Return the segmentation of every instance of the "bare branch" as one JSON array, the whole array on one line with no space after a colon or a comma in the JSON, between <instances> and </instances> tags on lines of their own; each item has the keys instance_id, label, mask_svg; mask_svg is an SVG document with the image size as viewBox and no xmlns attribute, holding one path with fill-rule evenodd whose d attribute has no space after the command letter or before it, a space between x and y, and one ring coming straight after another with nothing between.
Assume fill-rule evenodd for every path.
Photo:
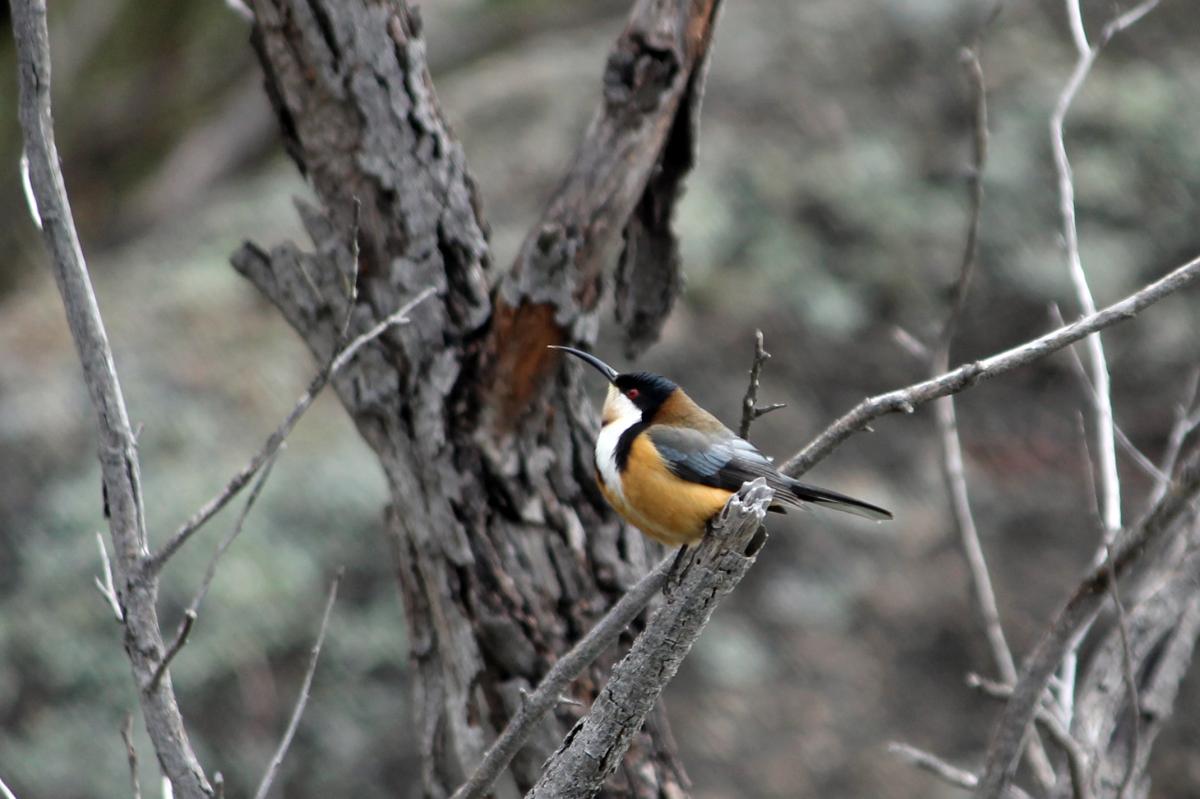
<instances>
[{"instance_id":1,"label":"bare branch","mask_svg":"<svg viewBox=\"0 0 1200 799\"><path fill-rule=\"evenodd\" d=\"M266 770L253 799L266 799L279 767L291 744L307 703L328 624L342 574L340 570L331 585L325 605L316 641L311 649L309 661L291 718L279 745Z\"/></svg>"},{"instance_id":2,"label":"bare branch","mask_svg":"<svg viewBox=\"0 0 1200 799\"><path fill-rule=\"evenodd\" d=\"M996 667L1004 682L1014 684L1017 676L1015 663L1004 634L993 586L971 507L961 442L958 430L953 396L946 396L935 401L935 416L941 445L943 475L964 558L968 566L973 596ZM973 114L972 161L968 184L969 210L960 268L951 306L930 359L931 373L936 376L946 371L955 333L965 308L970 286L978 259L978 242L984 198L983 174L986 166L988 139L986 90L982 67L976 49L965 49L961 56L973 96ZM1030 742L1028 753L1033 772L1044 791L1052 790L1056 780L1055 772L1040 741L1034 736Z\"/></svg>"},{"instance_id":3,"label":"bare branch","mask_svg":"<svg viewBox=\"0 0 1200 799\"><path fill-rule=\"evenodd\" d=\"M849 437L875 419L894 412L912 413L916 407L939 397L958 393L981 381L1033 362L1090 334L1132 317L1146 307L1192 283L1200 274L1200 258L1195 258L1141 289L1098 312L1032 340L984 359L966 364L935 378L900 389L867 398L824 430L818 437L783 465L780 470L792 477L799 476L825 457Z\"/></svg>"},{"instance_id":4,"label":"bare branch","mask_svg":"<svg viewBox=\"0 0 1200 799\"><path fill-rule=\"evenodd\" d=\"M247 22L254 22L254 14L244 0L225 0L226 6L237 15Z\"/></svg>"},{"instance_id":5,"label":"bare branch","mask_svg":"<svg viewBox=\"0 0 1200 799\"><path fill-rule=\"evenodd\" d=\"M28 209L33 222L39 230L43 229L43 224L34 194L29 171L29 161L27 156L23 151L19 161L19 170L24 194Z\"/></svg>"},{"instance_id":6,"label":"bare branch","mask_svg":"<svg viewBox=\"0 0 1200 799\"><path fill-rule=\"evenodd\" d=\"M936 776L951 785L969 790L973 789L978 784L978 778L972 773L953 765L930 753L905 743L893 741L888 744L887 748L890 753L907 763Z\"/></svg>"},{"instance_id":7,"label":"bare branch","mask_svg":"<svg viewBox=\"0 0 1200 799\"><path fill-rule=\"evenodd\" d=\"M1143 453L1135 445L1119 424L1117 424L1114 417L1113 427L1117 442L1131 460L1156 482L1169 482L1169 477ZM1077 344L1065 348L1069 355L1075 372L1091 405L1095 409L1096 392L1086 368L1077 350ZM1050 304L1051 319L1057 326L1066 325L1065 320L1056 302Z\"/></svg>"},{"instance_id":8,"label":"bare branch","mask_svg":"<svg viewBox=\"0 0 1200 799\"><path fill-rule=\"evenodd\" d=\"M121 586L127 651L136 684L147 685L164 648L155 605L157 587L154 575L142 568L147 545L136 444L114 364L113 356L84 260L61 173L52 122L50 62L45 0L10 0L17 55L20 121L29 168L29 181L43 227L43 236L52 258L56 282L99 424L101 468L115 562L114 584ZM189 742L169 679L162 679L153 691L138 691L146 727L160 765L182 799L207 799L212 791Z\"/></svg>"},{"instance_id":9,"label":"bare branch","mask_svg":"<svg viewBox=\"0 0 1200 799\"><path fill-rule=\"evenodd\" d=\"M0 779L0 796L3 799L16 799L15 795L2 779Z\"/></svg>"},{"instance_id":10,"label":"bare branch","mask_svg":"<svg viewBox=\"0 0 1200 799\"><path fill-rule=\"evenodd\" d=\"M556 663L532 692L525 695L519 708L484 756L473 774L453 795L452 799L478 799L486 795L492 784L513 758L544 714L564 700L563 692L572 681L612 644L663 587L674 559L673 555L667 557L615 603L600 621Z\"/></svg>"},{"instance_id":11,"label":"bare branch","mask_svg":"<svg viewBox=\"0 0 1200 799\"><path fill-rule=\"evenodd\" d=\"M124 623L124 615L114 586L112 568L102 534L97 530L96 536L102 564L103 580L99 577L94 577L94 582L97 589L107 602L112 610L117 621Z\"/></svg>"},{"instance_id":12,"label":"bare branch","mask_svg":"<svg viewBox=\"0 0 1200 799\"><path fill-rule=\"evenodd\" d=\"M1066 0L1068 20L1075 46L1080 56L1085 56L1090 50L1084 27L1081 8L1078 0Z\"/></svg>"},{"instance_id":13,"label":"bare branch","mask_svg":"<svg viewBox=\"0 0 1200 799\"><path fill-rule=\"evenodd\" d=\"M141 799L140 784L138 773L138 756L132 740L133 717L131 713L126 713L120 732L125 746L130 774L133 799Z\"/></svg>"},{"instance_id":14,"label":"bare branch","mask_svg":"<svg viewBox=\"0 0 1200 799\"><path fill-rule=\"evenodd\" d=\"M1050 120L1050 134L1058 185L1063 232L1070 275L1083 315L1093 315L1096 308L1080 258L1072 175L1064 138L1064 121L1075 96L1085 80L1101 49L1116 32L1129 26L1156 5L1159 0L1150 0L1107 25L1100 40L1094 48L1088 48L1078 0L1067 0L1067 6L1079 55L1076 67L1059 97ZM1101 515L1105 530L1104 541L1109 543L1121 528L1121 498L1116 459L1116 452L1109 372L1100 336L1096 334L1086 340L1093 384L1093 407L1095 412L1097 449L1101 487Z\"/></svg>"},{"instance_id":15,"label":"bare branch","mask_svg":"<svg viewBox=\"0 0 1200 799\"><path fill-rule=\"evenodd\" d=\"M1195 429L1200 426L1200 411L1193 416L1189 416L1200 392L1200 366L1192 371L1185 394L1185 400L1176 408L1176 417L1169 435L1160 470L1166 479L1157 484L1151 498L1151 504L1158 502L1167 490L1185 439Z\"/></svg>"},{"instance_id":16,"label":"bare branch","mask_svg":"<svg viewBox=\"0 0 1200 799\"><path fill-rule=\"evenodd\" d=\"M356 338L331 360L329 365L315 376L292 410L251 459L220 491L189 518L163 547L149 559L148 569L156 574L188 539L231 501L278 450L301 417L312 404L319 393L362 347L377 338L394 325L406 323L410 312L420 303L435 293L435 287L429 287L366 332Z\"/></svg>"},{"instance_id":17,"label":"bare branch","mask_svg":"<svg viewBox=\"0 0 1200 799\"><path fill-rule=\"evenodd\" d=\"M1128 618L1120 594L1113 557L1113 544L1105 544L1105 564L1108 570L1108 587L1116 612L1122 652L1122 668L1125 685L1129 698L1132 733L1132 743L1127 765L1118 794L1118 799L1124 799L1135 777L1141 749L1141 718L1140 703L1130 639Z\"/></svg>"},{"instance_id":18,"label":"bare branch","mask_svg":"<svg viewBox=\"0 0 1200 799\"><path fill-rule=\"evenodd\" d=\"M979 799L997 799L1009 783L1019 755L1021 742L1050 677L1081 631L1090 624L1107 596L1107 587L1114 574L1119 579L1140 559L1147 548L1166 534L1200 492L1200 452L1196 452L1184 465L1170 489L1146 516L1117 539L1111 571L1106 563L1093 568L1073 592L1025 663L1011 699L1006 705L989 747L987 763L978 794Z\"/></svg>"},{"instance_id":19,"label":"bare branch","mask_svg":"<svg viewBox=\"0 0 1200 799\"><path fill-rule=\"evenodd\" d=\"M892 332L893 339L903 350L915 359L924 364L930 360L931 356L929 348L917 338L902 327L894 326Z\"/></svg>"},{"instance_id":20,"label":"bare branch","mask_svg":"<svg viewBox=\"0 0 1200 799\"><path fill-rule=\"evenodd\" d=\"M152 676L146 690L152 691L157 689L164 674L172 661L186 643L196 619L196 612L189 608L185 613L175 638L169 647Z\"/></svg>"},{"instance_id":21,"label":"bare branch","mask_svg":"<svg viewBox=\"0 0 1200 799\"><path fill-rule=\"evenodd\" d=\"M529 799L579 799L592 796L621 762L624 752L699 635L720 599L735 587L754 561L754 553L745 553L762 524L772 493L761 478L743 486L713 522L709 533L691 554L679 584L657 611L624 659L613 669L611 678L593 704L589 715L576 724L559 749L548 760L541 778L528 795Z\"/></svg>"},{"instance_id":22,"label":"bare branch","mask_svg":"<svg viewBox=\"0 0 1200 799\"><path fill-rule=\"evenodd\" d=\"M765 349L762 330L755 330L755 351L750 372L749 384L742 403L742 413L738 435L743 438L747 438L753 422L762 416L773 411L787 406L783 403L776 403L763 407L757 406L759 384L762 367L771 356Z\"/></svg>"}]
</instances>

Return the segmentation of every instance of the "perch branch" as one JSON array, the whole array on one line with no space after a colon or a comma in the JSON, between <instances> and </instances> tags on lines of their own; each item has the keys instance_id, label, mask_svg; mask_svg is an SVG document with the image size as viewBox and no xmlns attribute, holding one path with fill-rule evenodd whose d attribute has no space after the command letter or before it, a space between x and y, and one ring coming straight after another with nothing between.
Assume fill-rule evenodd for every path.
<instances>
[{"instance_id":1,"label":"perch branch","mask_svg":"<svg viewBox=\"0 0 1200 799\"><path fill-rule=\"evenodd\" d=\"M899 389L865 399L823 431L820 435L782 466L781 470L790 476L799 476L828 455L845 440L877 418L896 412L910 413L918 406L940 397L957 393L981 381L1031 363L1092 333L1132 317L1146 307L1192 283L1200 274L1200 257L1193 259L1123 299L1097 312L1024 343L981 360L968 363L937 377Z\"/></svg>"},{"instance_id":2,"label":"perch branch","mask_svg":"<svg viewBox=\"0 0 1200 799\"><path fill-rule=\"evenodd\" d=\"M672 554L663 560L620 599L590 631L559 659L534 690L523 697L520 707L484 756L473 774L453 795L452 799L477 799L486 795L492 784L507 766L531 733L542 716L558 704L567 686L603 652L607 649L662 589L675 558Z\"/></svg>"},{"instance_id":3,"label":"perch branch","mask_svg":"<svg viewBox=\"0 0 1200 799\"><path fill-rule=\"evenodd\" d=\"M269 792L281 764L291 744L307 703L328 624L335 601L342 574L340 569L329 590L316 640L311 650L309 660L295 707L281 741L266 770L253 799L265 799Z\"/></svg>"},{"instance_id":4,"label":"perch branch","mask_svg":"<svg viewBox=\"0 0 1200 799\"><path fill-rule=\"evenodd\" d=\"M548 760L540 780L528 794L529 799L579 799L592 796L621 762L624 752L699 635L721 598L735 587L754 560L754 553L744 552L760 528L773 493L761 478L743 486L713 522L709 532L691 554L679 583L647 625L626 656L612 671L611 677L593 704L589 715L575 725L556 752Z\"/></svg>"},{"instance_id":5,"label":"perch branch","mask_svg":"<svg viewBox=\"0 0 1200 799\"><path fill-rule=\"evenodd\" d=\"M29 181L56 280L99 427L101 469L114 554L114 576L124 611L125 645L136 685L147 686L163 653L163 644L155 603L157 582L153 572L144 569L147 547L136 440L130 424L113 357L70 210L53 131L50 83L50 59L45 0L11 0L19 89L19 116L29 168ZM164 678L153 689L138 691L145 724L163 773L180 799L207 799L212 791L189 741L169 678Z\"/></svg>"}]
</instances>

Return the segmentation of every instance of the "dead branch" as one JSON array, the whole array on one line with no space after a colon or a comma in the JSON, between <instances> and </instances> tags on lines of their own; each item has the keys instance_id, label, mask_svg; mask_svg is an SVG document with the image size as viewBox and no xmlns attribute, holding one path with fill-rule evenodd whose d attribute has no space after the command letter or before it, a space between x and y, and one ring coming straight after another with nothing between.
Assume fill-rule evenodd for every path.
<instances>
[{"instance_id":1,"label":"dead branch","mask_svg":"<svg viewBox=\"0 0 1200 799\"><path fill-rule=\"evenodd\" d=\"M772 355L764 349L764 338L761 330L755 330L755 350L751 368L748 388L743 398L741 420L739 426L738 435L743 438L747 438L753 422L770 412L786 407L785 403L774 403L763 407L757 406L760 379L762 367Z\"/></svg>"},{"instance_id":2,"label":"dead branch","mask_svg":"<svg viewBox=\"0 0 1200 799\"><path fill-rule=\"evenodd\" d=\"M1092 333L1133 317L1144 308L1192 283L1200 274L1200 258L1195 258L1132 294L1094 314L1052 331L1040 337L981 360L966 364L937 377L904 388L867 398L824 430L820 435L782 466L781 470L793 477L799 476L828 455L848 438L879 417L896 412L911 413L918 406L937 398L957 393L979 382L1035 361Z\"/></svg>"},{"instance_id":3,"label":"dead branch","mask_svg":"<svg viewBox=\"0 0 1200 799\"><path fill-rule=\"evenodd\" d=\"M1113 574L1118 580L1140 559L1147 548L1164 537L1200 492L1200 451L1186 462L1169 490L1148 514L1118 537L1110 571L1106 563L1092 568L1057 615L1025 663L1011 699L1006 705L989 746L986 767L977 796L981 799L997 799L1010 782L1023 738L1050 677L1081 632L1091 623L1108 595L1107 588Z\"/></svg>"},{"instance_id":4,"label":"dead branch","mask_svg":"<svg viewBox=\"0 0 1200 799\"><path fill-rule=\"evenodd\" d=\"M340 569L329 590L316 640L310 652L309 660L298 697L289 722L280 743L265 772L253 799L265 799L269 792L278 770L291 744L309 698L312 684L331 613L337 597L338 587L342 576Z\"/></svg>"},{"instance_id":5,"label":"dead branch","mask_svg":"<svg viewBox=\"0 0 1200 799\"><path fill-rule=\"evenodd\" d=\"M19 114L33 195L70 328L99 425L101 466L115 560L114 577L125 615L126 647L137 686L149 686L164 649L155 604L156 576L145 568L147 542L135 437L131 427L109 345L70 210L55 143L51 111L49 46L45 0L11 0L19 79ZM212 791L187 737L169 677L165 677L150 689L138 691L145 723L159 763L180 799L206 799Z\"/></svg>"}]
</instances>

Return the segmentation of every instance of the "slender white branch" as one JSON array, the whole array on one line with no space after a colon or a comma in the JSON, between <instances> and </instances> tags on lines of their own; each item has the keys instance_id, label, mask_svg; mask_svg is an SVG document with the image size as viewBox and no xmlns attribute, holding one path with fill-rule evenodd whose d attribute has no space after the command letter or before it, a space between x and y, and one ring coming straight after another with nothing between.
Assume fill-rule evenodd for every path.
<instances>
[{"instance_id":1,"label":"slender white branch","mask_svg":"<svg viewBox=\"0 0 1200 799\"><path fill-rule=\"evenodd\" d=\"M19 160L19 170L24 194L28 210L34 223L39 230L43 229L43 224L34 193L29 170L29 159L23 150Z\"/></svg>"},{"instance_id":2,"label":"slender white branch","mask_svg":"<svg viewBox=\"0 0 1200 799\"><path fill-rule=\"evenodd\" d=\"M100 554L103 574L103 580L99 577L94 578L96 588L105 599L112 610L117 621L124 622L124 615L114 586L112 568L102 534L97 530L96 537Z\"/></svg>"},{"instance_id":3,"label":"slender white branch","mask_svg":"<svg viewBox=\"0 0 1200 799\"><path fill-rule=\"evenodd\" d=\"M331 585L324 609L317 638L311 650L308 664L291 718L278 747L269 764L256 791L254 799L265 799L269 792L278 770L291 744L309 698L312 684L331 613L336 598L341 576L340 572Z\"/></svg>"},{"instance_id":4,"label":"slender white branch","mask_svg":"<svg viewBox=\"0 0 1200 799\"><path fill-rule=\"evenodd\" d=\"M3 779L0 779L0 796L3 799L16 799L15 795L8 786L4 783Z\"/></svg>"},{"instance_id":5,"label":"slender white branch","mask_svg":"<svg viewBox=\"0 0 1200 799\"><path fill-rule=\"evenodd\" d=\"M1107 25L1095 47L1088 47L1078 0L1066 0L1072 32L1079 55L1076 65L1057 101L1050 120L1050 133L1058 186L1063 234L1070 276L1082 313L1090 316L1097 311L1080 257L1072 173L1065 145L1064 126L1066 116L1075 97L1089 73L1100 51L1112 35L1134 23L1157 4L1158 0L1143 3ZM1111 400L1111 380L1100 336L1097 332L1086 340L1094 394L1095 430L1100 479L1101 516L1104 527L1104 543L1109 544L1121 527L1121 497L1116 458L1116 437ZM1103 560L1102 547L1096 559Z\"/></svg>"},{"instance_id":6,"label":"slender white branch","mask_svg":"<svg viewBox=\"0 0 1200 799\"><path fill-rule=\"evenodd\" d=\"M1068 21L1075 47L1080 55L1085 55L1090 50L1084 26L1079 0L1066 0L1066 6Z\"/></svg>"}]
</instances>

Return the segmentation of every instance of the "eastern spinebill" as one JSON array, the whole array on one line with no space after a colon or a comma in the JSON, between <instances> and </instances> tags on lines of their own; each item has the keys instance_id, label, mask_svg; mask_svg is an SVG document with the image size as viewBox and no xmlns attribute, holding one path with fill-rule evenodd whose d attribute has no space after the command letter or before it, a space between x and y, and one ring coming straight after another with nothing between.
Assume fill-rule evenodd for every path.
<instances>
[{"instance_id":1,"label":"eastern spinebill","mask_svg":"<svg viewBox=\"0 0 1200 799\"><path fill-rule=\"evenodd\" d=\"M670 379L648 372L620 373L593 355L571 347L553 346L590 364L610 382L602 411L602 425L595 447L596 478L603 495L625 520L656 540L669 546L690 545L703 537L708 522L745 482L762 476L774 491L773 511L784 512L785 506L800 507L808 504L838 510L877 521L891 519L893 514L880 507L833 491L805 484L781 473L767 456L704 410Z\"/></svg>"}]
</instances>

